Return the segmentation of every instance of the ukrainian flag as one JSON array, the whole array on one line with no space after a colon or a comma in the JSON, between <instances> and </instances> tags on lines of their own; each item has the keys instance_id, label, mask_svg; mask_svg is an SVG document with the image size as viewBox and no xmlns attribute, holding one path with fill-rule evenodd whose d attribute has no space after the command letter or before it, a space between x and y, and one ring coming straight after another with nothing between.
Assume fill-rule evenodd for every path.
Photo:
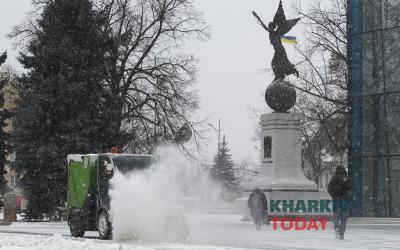
<instances>
[{"instance_id":1,"label":"ukrainian flag","mask_svg":"<svg viewBox=\"0 0 400 250\"><path fill-rule=\"evenodd\" d=\"M292 36L282 36L281 38L281 42L284 43L297 44L297 42L296 37Z\"/></svg>"}]
</instances>

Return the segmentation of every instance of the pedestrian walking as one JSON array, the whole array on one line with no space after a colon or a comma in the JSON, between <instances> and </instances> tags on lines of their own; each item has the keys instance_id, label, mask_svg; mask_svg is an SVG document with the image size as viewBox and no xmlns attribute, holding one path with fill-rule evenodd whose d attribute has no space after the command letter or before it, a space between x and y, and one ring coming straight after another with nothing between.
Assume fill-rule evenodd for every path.
<instances>
[{"instance_id":1,"label":"pedestrian walking","mask_svg":"<svg viewBox=\"0 0 400 250\"><path fill-rule=\"evenodd\" d=\"M265 222L269 223L267 219L268 215L268 202L266 197L264 193L257 187L256 187L250 195L248 201L248 205L250 209L252 219L258 231L259 229L260 231L261 225Z\"/></svg>"},{"instance_id":2,"label":"pedestrian walking","mask_svg":"<svg viewBox=\"0 0 400 250\"><path fill-rule=\"evenodd\" d=\"M348 215L348 209L349 203L351 199L351 192L352 188L351 179L343 166L337 166L335 174L331 180L328 185L328 191L332 198L333 202L333 213L334 227L337 239L343 240L346 227L346 223Z\"/></svg>"}]
</instances>

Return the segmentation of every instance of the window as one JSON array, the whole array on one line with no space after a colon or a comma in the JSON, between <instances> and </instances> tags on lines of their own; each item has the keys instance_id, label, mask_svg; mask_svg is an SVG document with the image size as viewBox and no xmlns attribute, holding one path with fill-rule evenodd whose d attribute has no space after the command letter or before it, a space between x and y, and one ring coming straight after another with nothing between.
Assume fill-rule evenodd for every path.
<instances>
[{"instance_id":1,"label":"window","mask_svg":"<svg viewBox=\"0 0 400 250\"><path fill-rule=\"evenodd\" d=\"M272 152L271 154L272 148L272 137L268 136L264 137L264 158L271 158L272 156Z\"/></svg>"}]
</instances>

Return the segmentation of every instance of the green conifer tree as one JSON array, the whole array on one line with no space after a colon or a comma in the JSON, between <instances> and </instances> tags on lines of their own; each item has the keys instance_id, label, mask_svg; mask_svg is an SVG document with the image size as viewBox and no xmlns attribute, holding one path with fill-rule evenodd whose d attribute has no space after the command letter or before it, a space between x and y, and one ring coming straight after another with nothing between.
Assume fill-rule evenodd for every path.
<instances>
[{"instance_id":1,"label":"green conifer tree","mask_svg":"<svg viewBox=\"0 0 400 250\"><path fill-rule=\"evenodd\" d=\"M237 179L235 175L234 163L231 157L230 150L227 146L227 143L224 135L222 144L220 145L217 153L214 158L214 163L211 169L211 175L217 182L222 184L226 189L231 191L237 188Z\"/></svg>"},{"instance_id":2,"label":"green conifer tree","mask_svg":"<svg viewBox=\"0 0 400 250\"><path fill-rule=\"evenodd\" d=\"M34 37L29 43L26 52L21 54L19 59L23 66L27 69L27 73L20 78L21 91L17 105L15 123L14 142L16 154L16 170L22 176L21 186L28 201L27 214L28 219L41 219L45 216L51 216L61 207L65 206L67 171L65 160L67 155L73 153L90 153L101 151L111 146L112 137L109 133L110 116L106 104L108 89L103 87L106 72L107 56L113 45L113 41L103 29L107 21L100 12L95 11L90 0L55 0L46 2L41 16L37 22L38 30Z\"/></svg>"}]
</instances>

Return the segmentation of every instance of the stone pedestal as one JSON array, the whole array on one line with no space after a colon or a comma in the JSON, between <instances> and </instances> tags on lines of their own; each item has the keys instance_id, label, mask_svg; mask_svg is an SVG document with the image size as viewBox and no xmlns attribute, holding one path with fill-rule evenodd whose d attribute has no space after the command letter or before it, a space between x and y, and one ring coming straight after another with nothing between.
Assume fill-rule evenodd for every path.
<instances>
[{"instance_id":1,"label":"stone pedestal","mask_svg":"<svg viewBox=\"0 0 400 250\"><path fill-rule=\"evenodd\" d=\"M277 191L290 191L294 190L311 191L319 190L316 184L305 177L301 167L301 150L302 146L301 139L301 126L300 128L301 115L289 113L272 113L261 115L262 136L261 143L261 147L262 153L261 157L262 165L260 173L260 177L270 177L270 183L260 183L259 189L271 189Z\"/></svg>"},{"instance_id":2,"label":"stone pedestal","mask_svg":"<svg viewBox=\"0 0 400 250\"><path fill-rule=\"evenodd\" d=\"M293 200L295 205L299 199L306 202L310 200L322 200L331 199L325 190L319 190L317 184L307 179L302 171L301 162L301 151L302 147L301 136L301 115L290 113L271 113L261 115L262 136L261 139L261 160L262 164L258 175L255 180L245 185L245 192L242 200L246 199L251 191L256 187L262 190L266 195L268 200ZM292 215L299 215L295 211L282 214L271 213L274 215L283 216ZM320 215L329 215L329 213L317 214ZM300 215L316 215L314 213ZM243 212L248 215L248 210Z\"/></svg>"}]
</instances>

